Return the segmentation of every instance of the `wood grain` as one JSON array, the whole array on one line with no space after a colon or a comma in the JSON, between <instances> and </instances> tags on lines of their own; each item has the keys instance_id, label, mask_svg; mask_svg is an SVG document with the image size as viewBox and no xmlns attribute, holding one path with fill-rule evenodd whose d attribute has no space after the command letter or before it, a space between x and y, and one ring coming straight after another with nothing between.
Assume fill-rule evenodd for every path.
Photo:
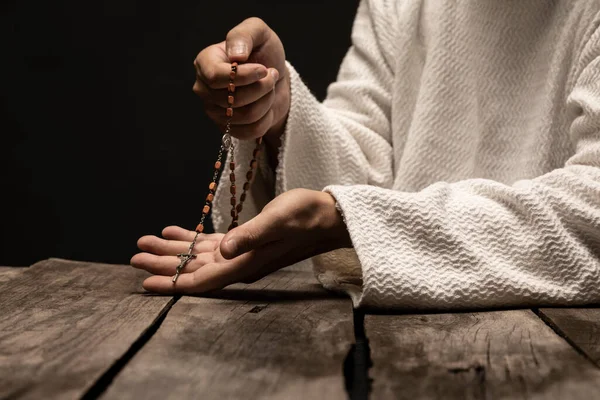
<instances>
[{"instance_id":1,"label":"wood grain","mask_svg":"<svg viewBox=\"0 0 600 400\"><path fill-rule=\"evenodd\" d=\"M80 398L108 368L128 350L131 345L152 323L171 298L142 295L141 282L146 273L126 266L97 264L51 259L36 264L9 281L0 282L0 387L0 398L23 399L46 398Z\"/></svg>"},{"instance_id":2,"label":"wood grain","mask_svg":"<svg viewBox=\"0 0 600 400\"><path fill-rule=\"evenodd\" d=\"M600 308L545 308L539 310L539 315L574 346L582 352L600 368Z\"/></svg>"},{"instance_id":3,"label":"wood grain","mask_svg":"<svg viewBox=\"0 0 600 400\"><path fill-rule=\"evenodd\" d=\"M399 316L373 315L366 316L365 327L370 343L373 366L370 373L373 380L372 399L428 399L432 398L455 399L518 398L555 399L586 399L597 398L600 391L600 370L577 352L529 310L477 313L414 315Z\"/></svg>"},{"instance_id":4,"label":"wood grain","mask_svg":"<svg viewBox=\"0 0 600 400\"><path fill-rule=\"evenodd\" d=\"M333 296L323 290L314 278L312 272L290 271L279 271L251 285L235 285L212 295L212 298L184 297L175 304L154 336L123 370L102 398L109 399L127 399L142 398L159 399L170 398L235 399L239 398L258 399L306 398L345 399L343 363L353 341L352 310L350 299Z\"/></svg>"},{"instance_id":5,"label":"wood grain","mask_svg":"<svg viewBox=\"0 0 600 400\"><path fill-rule=\"evenodd\" d=\"M0 283L9 281L23 272L28 268L24 267L10 267L0 266Z\"/></svg>"}]
</instances>

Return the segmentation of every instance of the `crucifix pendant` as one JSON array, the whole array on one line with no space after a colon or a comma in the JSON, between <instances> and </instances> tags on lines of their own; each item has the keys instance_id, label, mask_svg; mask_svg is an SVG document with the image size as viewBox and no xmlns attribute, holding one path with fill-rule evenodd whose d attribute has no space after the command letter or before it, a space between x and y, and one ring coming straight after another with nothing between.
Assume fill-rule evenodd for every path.
<instances>
[{"instance_id":1,"label":"crucifix pendant","mask_svg":"<svg viewBox=\"0 0 600 400\"><path fill-rule=\"evenodd\" d=\"M196 255L192 254L192 252L195 246L199 233L197 233L193 240L188 249L188 253L180 253L176 256L181 260L179 265L176 268L176 274L173 276L172 281L174 283L176 282L183 268L191 261L197 257Z\"/></svg>"}]
</instances>

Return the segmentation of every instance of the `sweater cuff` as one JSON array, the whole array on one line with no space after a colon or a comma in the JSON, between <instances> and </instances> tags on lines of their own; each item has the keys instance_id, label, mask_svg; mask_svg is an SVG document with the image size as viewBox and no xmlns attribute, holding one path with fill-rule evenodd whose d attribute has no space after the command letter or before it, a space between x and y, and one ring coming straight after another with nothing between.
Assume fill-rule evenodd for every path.
<instances>
[{"instance_id":1,"label":"sweater cuff","mask_svg":"<svg viewBox=\"0 0 600 400\"><path fill-rule=\"evenodd\" d=\"M392 286L399 288L404 288L411 283L411 277L403 274L411 269L401 265L395 265L394 261L387 259L389 253L383 250L390 247L404 249L410 254L410 239L404 235L410 233L402 227L403 218L397 218L399 209L404 209L402 202L410 203L414 194L394 191L396 203L394 211L380 207L383 203L376 198L383 197L384 193L378 193L381 189L366 185L329 185L322 190L332 195L336 200L337 206L343 217L351 239L361 270L362 284L359 295L353 294L354 307L371 308L389 307L393 303L396 308L409 309L414 308L413 293L390 290L384 289L391 286L393 282L402 282ZM379 223L383 223L394 231L393 237L383 232L376 234L370 230ZM405 259L399 256L398 260L401 264Z\"/></svg>"}]
</instances>

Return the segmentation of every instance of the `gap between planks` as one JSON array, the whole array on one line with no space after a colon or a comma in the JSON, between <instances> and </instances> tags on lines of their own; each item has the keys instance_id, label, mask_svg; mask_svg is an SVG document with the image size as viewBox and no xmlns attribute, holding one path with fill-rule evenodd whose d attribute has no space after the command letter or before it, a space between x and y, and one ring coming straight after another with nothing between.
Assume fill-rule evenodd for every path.
<instances>
[{"instance_id":1,"label":"gap between planks","mask_svg":"<svg viewBox=\"0 0 600 400\"><path fill-rule=\"evenodd\" d=\"M100 397L112 383L115 378L135 355L152 337L160 327L162 323L171 309L180 298L182 296L174 296L165 306L160 312L157 317L129 348L90 388L81 398L83 400L94 400Z\"/></svg>"},{"instance_id":2,"label":"gap between planks","mask_svg":"<svg viewBox=\"0 0 600 400\"><path fill-rule=\"evenodd\" d=\"M600 309L570 308L535 308L531 310L551 329L586 359L597 368L600 368L600 340L595 333L600 332ZM590 321L581 320L576 317L581 313L588 313L594 315L587 315ZM587 340L582 336L595 337L595 340Z\"/></svg>"}]
</instances>

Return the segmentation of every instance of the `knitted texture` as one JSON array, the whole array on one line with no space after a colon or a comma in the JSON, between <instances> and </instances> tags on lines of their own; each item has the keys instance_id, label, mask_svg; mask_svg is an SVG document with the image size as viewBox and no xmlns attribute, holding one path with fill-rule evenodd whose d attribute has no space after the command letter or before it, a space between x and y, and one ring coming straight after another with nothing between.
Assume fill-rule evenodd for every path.
<instances>
[{"instance_id":1,"label":"knitted texture","mask_svg":"<svg viewBox=\"0 0 600 400\"><path fill-rule=\"evenodd\" d=\"M241 222L253 217L273 196L298 187L327 191L334 196L348 228L355 249L341 249L308 260L324 287L349 293L356 306L433 309L586 304L600 302L600 29L598 1L423 1L362 0L352 29L352 45L342 63L337 80L329 86L326 100L321 103L311 93L291 64L287 63L291 78L291 107L275 173L262 163L263 174L257 178ZM217 231L225 230L228 211L227 185L223 182L217 191L213 219ZM243 165L252 153L253 143L236 141L236 157Z\"/></svg>"}]
</instances>

